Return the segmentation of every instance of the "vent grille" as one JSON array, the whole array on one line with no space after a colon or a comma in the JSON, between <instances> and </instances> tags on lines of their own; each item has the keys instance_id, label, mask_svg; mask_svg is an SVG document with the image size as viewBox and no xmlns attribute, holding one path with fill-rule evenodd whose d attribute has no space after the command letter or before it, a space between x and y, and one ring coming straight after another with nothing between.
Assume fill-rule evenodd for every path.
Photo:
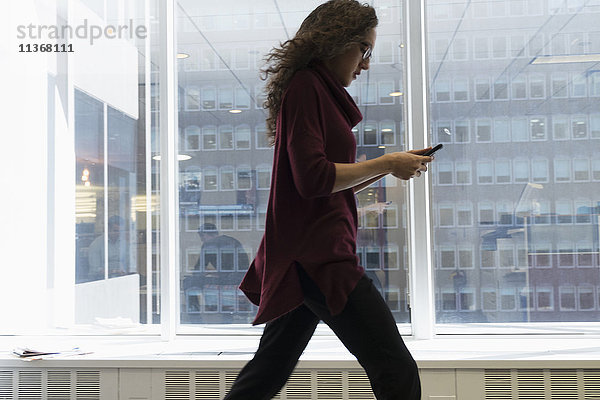
<instances>
[{"instance_id":1,"label":"vent grille","mask_svg":"<svg viewBox=\"0 0 600 400\"><path fill-rule=\"evenodd\" d=\"M600 370L594 370L584 369L583 372L583 377L585 396L585 400L600 399Z\"/></svg>"},{"instance_id":2,"label":"vent grille","mask_svg":"<svg viewBox=\"0 0 600 400\"><path fill-rule=\"evenodd\" d=\"M349 399L356 400L375 400L371 387L370 382L368 378L364 372L359 370L349 370L348 373L348 385Z\"/></svg>"},{"instance_id":3,"label":"vent grille","mask_svg":"<svg viewBox=\"0 0 600 400\"><path fill-rule=\"evenodd\" d=\"M286 395L286 399L295 400L301 400L310 399L312 395L312 375L311 371L305 370L296 370L292 375L288 381L286 385L282 390Z\"/></svg>"},{"instance_id":4,"label":"vent grille","mask_svg":"<svg viewBox=\"0 0 600 400\"><path fill-rule=\"evenodd\" d=\"M225 371L225 386L226 392L228 392L232 386L238 374L238 371Z\"/></svg>"},{"instance_id":5,"label":"vent grille","mask_svg":"<svg viewBox=\"0 0 600 400\"><path fill-rule=\"evenodd\" d=\"M72 380L70 371L52 370L48 370L47 375L47 400L69 400L72 394L71 385Z\"/></svg>"},{"instance_id":6,"label":"vent grille","mask_svg":"<svg viewBox=\"0 0 600 400\"><path fill-rule=\"evenodd\" d=\"M221 398L220 391L220 375L218 371L196 371L195 376L195 393L194 400L217 400Z\"/></svg>"},{"instance_id":7,"label":"vent grille","mask_svg":"<svg viewBox=\"0 0 600 400\"><path fill-rule=\"evenodd\" d=\"M550 373L551 377L550 381L551 385L551 400L568 400L572 399L576 400L579 398L578 381L578 377L577 370L572 370L561 369L557 370L551 370Z\"/></svg>"},{"instance_id":8,"label":"vent grille","mask_svg":"<svg viewBox=\"0 0 600 400\"><path fill-rule=\"evenodd\" d=\"M539 400L543 399L552 400L600 399L600 369L486 369L484 373L485 385L485 400L509 400L514 399Z\"/></svg>"},{"instance_id":9,"label":"vent grille","mask_svg":"<svg viewBox=\"0 0 600 400\"><path fill-rule=\"evenodd\" d=\"M512 400L512 381L511 370L507 369L497 369L493 370L485 370L485 388L486 400Z\"/></svg>"},{"instance_id":10,"label":"vent grille","mask_svg":"<svg viewBox=\"0 0 600 400\"><path fill-rule=\"evenodd\" d=\"M374 400L368 378L362 370L313 370L301 369L295 370L284 387L274 398L282 400L307 400L311 399L336 400L350 399L355 400ZM238 374L238 370L166 370L165 375L165 400L204 400L221 399L230 389Z\"/></svg>"},{"instance_id":11,"label":"vent grille","mask_svg":"<svg viewBox=\"0 0 600 400\"><path fill-rule=\"evenodd\" d=\"M328 399L343 400L343 391L341 390L343 386L342 371L337 371L334 370L330 371L317 371L317 399Z\"/></svg>"},{"instance_id":12,"label":"vent grille","mask_svg":"<svg viewBox=\"0 0 600 400\"><path fill-rule=\"evenodd\" d=\"M529 369L525 370L517 370L517 385L519 398L524 400L529 399L534 400L543 399L545 396L545 386L544 371L541 369Z\"/></svg>"},{"instance_id":13,"label":"vent grille","mask_svg":"<svg viewBox=\"0 0 600 400\"><path fill-rule=\"evenodd\" d=\"M190 399L190 372L178 370L179 371L165 371L165 400L175 400Z\"/></svg>"},{"instance_id":14,"label":"vent grille","mask_svg":"<svg viewBox=\"0 0 600 400\"><path fill-rule=\"evenodd\" d=\"M4 371L0 370L0 400L13 400L13 371Z\"/></svg>"},{"instance_id":15,"label":"vent grille","mask_svg":"<svg viewBox=\"0 0 600 400\"><path fill-rule=\"evenodd\" d=\"M76 372L76 400L100 400L100 371L86 371L80 370Z\"/></svg>"},{"instance_id":16,"label":"vent grille","mask_svg":"<svg viewBox=\"0 0 600 400\"><path fill-rule=\"evenodd\" d=\"M42 371L27 370L25 371L19 371L18 378L18 398L22 400L36 399L40 399L42 396Z\"/></svg>"}]
</instances>

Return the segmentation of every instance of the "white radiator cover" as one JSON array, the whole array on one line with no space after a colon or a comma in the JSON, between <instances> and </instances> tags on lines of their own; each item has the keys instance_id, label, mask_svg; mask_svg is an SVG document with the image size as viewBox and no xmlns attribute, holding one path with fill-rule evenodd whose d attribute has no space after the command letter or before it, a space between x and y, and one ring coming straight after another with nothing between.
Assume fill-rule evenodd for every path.
<instances>
[{"instance_id":1,"label":"white radiator cover","mask_svg":"<svg viewBox=\"0 0 600 400\"><path fill-rule=\"evenodd\" d=\"M32 366L24 368L0 368L0 400L160 400L204 400L221 399L231 386L238 372L237 368L199 369L185 368L36 368ZM423 383L423 400L498 400L521 399L541 400L600 399L600 369L521 368L509 369L427 369L420 370ZM374 400L367 377L361 369L349 368L297 368L284 388L275 398L283 400L291 399L304 400Z\"/></svg>"}]
</instances>

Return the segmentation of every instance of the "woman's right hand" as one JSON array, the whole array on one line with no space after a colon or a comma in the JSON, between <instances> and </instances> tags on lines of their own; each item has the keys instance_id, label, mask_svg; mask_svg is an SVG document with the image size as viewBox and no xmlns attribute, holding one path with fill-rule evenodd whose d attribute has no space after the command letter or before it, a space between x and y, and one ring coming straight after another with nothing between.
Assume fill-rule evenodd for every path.
<instances>
[{"instance_id":1,"label":"woman's right hand","mask_svg":"<svg viewBox=\"0 0 600 400\"><path fill-rule=\"evenodd\" d=\"M433 160L433 157L420 155L429 149L422 149L420 150L414 150L407 152L397 152L385 154L386 160L390 173L397 178L405 180L409 180L411 178L420 176L422 171L423 172L427 171L427 164Z\"/></svg>"}]
</instances>

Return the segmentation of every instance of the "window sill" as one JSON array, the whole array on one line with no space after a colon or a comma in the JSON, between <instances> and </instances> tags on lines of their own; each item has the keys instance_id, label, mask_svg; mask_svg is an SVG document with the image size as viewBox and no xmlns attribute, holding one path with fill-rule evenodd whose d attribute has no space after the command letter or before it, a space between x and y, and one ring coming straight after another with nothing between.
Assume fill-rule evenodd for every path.
<instances>
[{"instance_id":1,"label":"window sill","mask_svg":"<svg viewBox=\"0 0 600 400\"><path fill-rule=\"evenodd\" d=\"M121 337L117 336L61 336L54 337L10 336L0 337L0 365L4 367L41 367L148 368L238 368L251 358L258 344L259 336L255 335L203 336L181 336L172 341L162 341L160 337L152 336ZM441 336L428 340L416 340L409 337L405 339L407 346L421 369L484 368L599 368L600 364L600 334L580 335L550 335L541 337L532 335L477 335ZM305 368L323 368L360 367L355 359L343 346L335 336L317 335L311 341L301 359L299 366ZM68 349L78 347L87 354L74 356L60 355L32 361L25 361L12 355L12 348L28 346L37 350Z\"/></svg>"}]
</instances>

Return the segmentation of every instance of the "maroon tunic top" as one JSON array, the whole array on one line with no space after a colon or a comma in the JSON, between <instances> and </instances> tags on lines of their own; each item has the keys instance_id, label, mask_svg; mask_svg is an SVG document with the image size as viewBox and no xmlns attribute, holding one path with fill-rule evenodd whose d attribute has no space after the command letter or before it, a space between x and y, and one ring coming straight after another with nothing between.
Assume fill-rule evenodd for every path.
<instances>
[{"instance_id":1,"label":"maroon tunic top","mask_svg":"<svg viewBox=\"0 0 600 400\"><path fill-rule=\"evenodd\" d=\"M343 310L348 296L365 272L358 264L356 249L357 222L356 201L352 188L331 194L336 176L335 163L355 163L356 141L351 129L362 119L362 115L351 97L333 75L322 64L296 72L283 96L282 105L278 116L272 178L264 235L256 256L239 287L259 309L253 324L268 322L291 311L303 303L303 295L295 264L301 264L325 296L328 307L334 316Z\"/></svg>"}]
</instances>

